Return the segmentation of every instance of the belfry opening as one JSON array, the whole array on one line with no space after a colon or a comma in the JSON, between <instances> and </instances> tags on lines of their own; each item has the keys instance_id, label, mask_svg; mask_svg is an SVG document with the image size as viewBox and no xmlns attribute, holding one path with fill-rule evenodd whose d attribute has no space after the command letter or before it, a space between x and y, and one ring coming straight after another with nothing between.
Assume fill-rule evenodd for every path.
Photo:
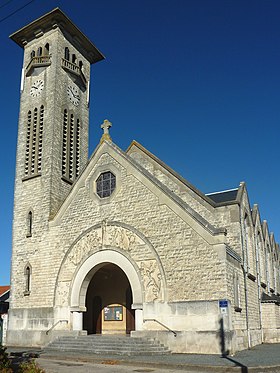
<instances>
[{"instance_id":1,"label":"belfry opening","mask_svg":"<svg viewBox=\"0 0 280 373\"><path fill-rule=\"evenodd\" d=\"M114 264L110 263L104 263L104 265L95 272L88 286L86 296L86 311L83 315L83 330L86 330L88 334L130 334L131 331L135 330L135 312L132 308L132 290L128 278L121 268Z\"/></svg>"}]
</instances>

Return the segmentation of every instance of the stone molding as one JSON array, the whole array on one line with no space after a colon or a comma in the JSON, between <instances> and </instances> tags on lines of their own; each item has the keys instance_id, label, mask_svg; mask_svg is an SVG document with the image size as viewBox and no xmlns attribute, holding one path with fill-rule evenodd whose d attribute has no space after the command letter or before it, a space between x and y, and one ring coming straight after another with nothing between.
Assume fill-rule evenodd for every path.
<instances>
[{"instance_id":1,"label":"stone molding","mask_svg":"<svg viewBox=\"0 0 280 373\"><path fill-rule=\"evenodd\" d=\"M60 267L56 282L56 289L54 303L57 306L77 306L84 307L83 300L83 295L80 299L79 304L72 304L72 299L76 299L72 291L86 292L90 280L94 274L105 262L98 262L97 258L106 258L107 262L116 263L127 275L125 268L130 268L131 278L134 278L132 269L133 267L141 287L141 295L143 292L143 299L134 300L134 303L161 301L166 299L165 288L166 290L166 282L163 267L157 253L149 241L139 232L134 228L119 222L109 222L103 221L84 232L76 239L66 253ZM77 284L79 278L79 284L84 288L79 288ZM89 263L94 267L89 268ZM139 286L134 285L134 288L139 288Z\"/></svg>"}]
</instances>

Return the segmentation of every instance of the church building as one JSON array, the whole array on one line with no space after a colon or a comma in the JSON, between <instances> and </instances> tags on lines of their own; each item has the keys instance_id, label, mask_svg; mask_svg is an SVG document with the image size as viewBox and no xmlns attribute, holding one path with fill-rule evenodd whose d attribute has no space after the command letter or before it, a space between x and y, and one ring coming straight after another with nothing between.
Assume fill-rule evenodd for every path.
<instances>
[{"instance_id":1,"label":"church building","mask_svg":"<svg viewBox=\"0 0 280 373\"><path fill-rule=\"evenodd\" d=\"M24 49L24 58L22 72L15 183L10 305L8 319L7 346L45 346L58 337L96 334L105 335L128 335L132 338L156 338L172 352L221 353L221 339L225 345L223 349L232 353L265 342L280 342L280 293L279 246L270 232L266 221L261 221L258 205L250 206L246 186L243 182L235 189L205 195L136 141L132 141L127 150L120 149L110 137L111 123L106 119L102 125L100 142L89 159L88 151L90 67L105 57L60 9L56 8L11 35L11 39Z\"/></svg>"}]
</instances>

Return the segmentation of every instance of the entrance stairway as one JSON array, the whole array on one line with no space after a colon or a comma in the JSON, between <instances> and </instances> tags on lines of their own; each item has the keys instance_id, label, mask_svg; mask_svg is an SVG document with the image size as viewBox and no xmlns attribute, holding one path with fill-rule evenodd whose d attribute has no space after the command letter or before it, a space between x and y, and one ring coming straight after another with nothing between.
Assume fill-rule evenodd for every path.
<instances>
[{"instance_id":1,"label":"entrance stairway","mask_svg":"<svg viewBox=\"0 0 280 373\"><path fill-rule=\"evenodd\" d=\"M76 336L78 337L63 336L56 339L43 349L46 353L63 352L94 354L111 355L160 355L170 353L169 349L155 339L139 338L135 338L127 336L107 335L89 335L85 336Z\"/></svg>"}]
</instances>

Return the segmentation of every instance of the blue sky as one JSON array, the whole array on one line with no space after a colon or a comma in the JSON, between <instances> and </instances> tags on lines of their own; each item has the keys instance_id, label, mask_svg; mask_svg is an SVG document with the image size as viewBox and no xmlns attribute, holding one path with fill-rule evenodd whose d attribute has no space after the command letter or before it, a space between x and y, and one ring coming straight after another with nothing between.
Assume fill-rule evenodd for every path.
<instances>
[{"instance_id":1,"label":"blue sky","mask_svg":"<svg viewBox=\"0 0 280 373\"><path fill-rule=\"evenodd\" d=\"M5 6L6 1L2 0L0 4L1 70L2 74L0 94L2 142L1 151L1 239L0 244L1 262L0 285L9 284L13 198L20 79L23 51L8 36L38 17L58 6L94 43L107 58L92 67L90 117L90 154L97 144L102 133L100 125L106 117L113 123L111 135L115 143L124 149L135 139L205 193L238 187L240 181L246 181L251 204L258 203L262 219L266 219L278 242L280 238L279 218L280 196L279 190L280 180L279 169L280 149L279 144L280 102L280 0L100 0L96 1L80 0L35 0L20 11L5 20L1 20L28 2L28 0L14 0Z\"/></svg>"}]
</instances>

